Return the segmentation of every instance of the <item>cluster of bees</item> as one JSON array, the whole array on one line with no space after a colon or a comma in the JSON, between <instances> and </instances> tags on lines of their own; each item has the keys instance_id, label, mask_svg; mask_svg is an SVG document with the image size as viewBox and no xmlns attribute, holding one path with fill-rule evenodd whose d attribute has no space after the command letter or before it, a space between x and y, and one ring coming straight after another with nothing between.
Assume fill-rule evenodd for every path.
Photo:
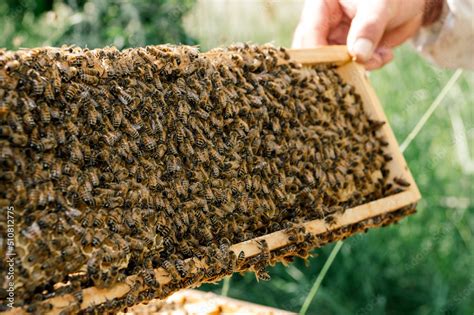
<instances>
[{"instance_id":1,"label":"cluster of bees","mask_svg":"<svg viewBox=\"0 0 474 315\"><path fill-rule=\"evenodd\" d=\"M290 61L286 50L273 47L241 44L203 54L188 46L151 46L120 51L114 48L91 50L74 47L23 49L15 52L0 50L0 201L1 207L14 206L16 213L16 304L31 306L30 311L38 310L40 300L72 292L78 301L66 311L79 311L83 289L92 286L106 288L125 280L129 275L137 275L129 293L120 300L108 301L103 309L120 309L154 297L163 297L180 288L216 279L236 271L254 270L259 279L270 279L264 267L277 260L291 260L292 255L307 257L309 250L322 242L301 229L300 222L323 218L329 225L347 209L403 190L409 184L402 179L389 183L387 165L391 158L383 149L388 143L376 132L384 123L370 120L363 110L360 97L338 75L332 66L305 67ZM292 245L271 252L265 242L261 242L262 254L249 258L229 250L232 245L285 228ZM164 287L156 280L153 269L162 267L171 275L172 282ZM0 220L0 234L4 237L7 224ZM195 258L203 261L207 268L193 264ZM3 285L6 268L1 267L0 276ZM91 306L89 311L93 312L100 306ZM68 282L59 288L54 284ZM2 254L7 250L2 241Z\"/></svg>"}]
</instances>

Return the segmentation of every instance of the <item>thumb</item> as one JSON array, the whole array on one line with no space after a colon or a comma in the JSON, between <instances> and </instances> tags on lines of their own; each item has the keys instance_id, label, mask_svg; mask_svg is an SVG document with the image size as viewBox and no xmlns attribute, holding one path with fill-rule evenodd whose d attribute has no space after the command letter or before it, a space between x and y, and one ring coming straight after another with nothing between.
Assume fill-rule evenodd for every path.
<instances>
[{"instance_id":1,"label":"thumb","mask_svg":"<svg viewBox=\"0 0 474 315\"><path fill-rule=\"evenodd\" d=\"M355 17L353 18L348 35L347 43L350 54L362 62L368 61L372 56L380 41L384 33L388 23L393 14L393 1L387 0L366 0L364 1L360 1L356 11Z\"/></svg>"}]
</instances>

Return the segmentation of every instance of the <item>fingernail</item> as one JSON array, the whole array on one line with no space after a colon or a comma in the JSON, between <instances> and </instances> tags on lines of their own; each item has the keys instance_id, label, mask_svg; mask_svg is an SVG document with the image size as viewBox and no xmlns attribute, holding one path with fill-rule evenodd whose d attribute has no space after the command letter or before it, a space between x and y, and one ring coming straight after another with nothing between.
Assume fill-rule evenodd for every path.
<instances>
[{"instance_id":1,"label":"fingernail","mask_svg":"<svg viewBox=\"0 0 474 315\"><path fill-rule=\"evenodd\" d=\"M369 40L365 38L358 38L354 43L352 47L351 52L355 57L361 61L366 61L370 59L373 53L374 46L372 42L372 41Z\"/></svg>"}]
</instances>

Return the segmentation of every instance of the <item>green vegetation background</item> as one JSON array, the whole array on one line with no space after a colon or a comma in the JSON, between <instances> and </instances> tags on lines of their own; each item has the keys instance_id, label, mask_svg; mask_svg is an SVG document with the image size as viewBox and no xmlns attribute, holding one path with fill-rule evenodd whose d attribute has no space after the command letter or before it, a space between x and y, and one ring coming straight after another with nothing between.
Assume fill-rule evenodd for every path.
<instances>
[{"instance_id":1,"label":"green vegetation background","mask_svg":"<svg viewBox=\"0 0 474 315\"><path fill-rule=\"evenodd\" d=\"M468 153L473 157L474 120L474 74L465 71L460 79L417 137L406 151L405 156L423 195L417 214L394 226L370 231L347 240L328 273L318 294L310 306L308 314L472 314L474 310L474 215L472 173L467 172L467 165L474 161L458 156L461 134L453 132L453 117L461 117L465 136L470 147ZM198 1L158 0L66 0L62 1L32 0L2 0L0 4L0 46L10 49L50 45L74 44L93 48L114 45L120 48L163 43L200 44L203 50L237 41L268 42L288 46L301 8L301 1L260 1L204 0ZM436 69L415 53L411 47L404 47L396 52L396 61L383 69L370 74L370 78L384 107L399 142L403 141L436 97L451 75L453 71ZM257 283L253 274L235 275L231 279L229 296L297 312L305 298L333 245L314 251L315 257L306 262L299 261L285 268L280 264L270 269L273 281ZM220 292L223 283L204 285L202 289Z\"/></svg>"}]
</instances>

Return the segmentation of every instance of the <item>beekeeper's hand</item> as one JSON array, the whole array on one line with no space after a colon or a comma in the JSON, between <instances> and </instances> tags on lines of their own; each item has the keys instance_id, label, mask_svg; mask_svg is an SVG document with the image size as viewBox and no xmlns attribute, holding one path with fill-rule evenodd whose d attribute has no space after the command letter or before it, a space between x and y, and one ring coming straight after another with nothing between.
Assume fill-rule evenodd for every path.
<instances>
[{"instance_id":1,"label":"beekeeper's hand","mask_svg":"<svg viewBox=\"0 0 474 315\"><path fill-rule=\"evenodd\" d=\"M306 0L304 6L299 23L295 31L292 47L297 48L308 48L323 45L330 45L347 44L349 51L359 62L364 63L367 69L379 68L392 60L393 56L392 48L398 46L417 33L421 26L431 24L439 18L443 5L443 0Z\"/></svg>"}]
</instances>

